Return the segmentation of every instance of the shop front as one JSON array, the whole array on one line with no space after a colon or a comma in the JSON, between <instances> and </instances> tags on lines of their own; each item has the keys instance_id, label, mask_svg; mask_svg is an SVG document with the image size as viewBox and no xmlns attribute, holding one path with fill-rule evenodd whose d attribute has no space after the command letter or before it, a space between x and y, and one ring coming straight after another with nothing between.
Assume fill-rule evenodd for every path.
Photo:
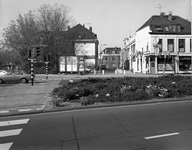
<instances>
[{"instance_id":1,"label":"shop front","mask_svg":"<svg viewBox=\"0 0 192 150\"><path fill-rule=\"evenodd\" d=\"M179 73L189 73L190 70L191 72L191 64L192 64L191 60L191 56L179 56Z\"/></svg>"}]
</instances>

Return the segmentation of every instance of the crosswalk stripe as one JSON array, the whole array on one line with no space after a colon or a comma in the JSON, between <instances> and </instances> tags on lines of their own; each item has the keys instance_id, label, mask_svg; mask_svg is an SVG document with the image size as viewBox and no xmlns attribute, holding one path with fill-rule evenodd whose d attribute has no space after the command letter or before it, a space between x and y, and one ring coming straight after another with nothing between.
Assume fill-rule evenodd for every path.
<instances>
[{"instance_id":1,"label":"crosswalk stripe","mask_svg":"<svg viewBox=\"0 0 192 150\"><path fill-rule=\"evenodd\" d=\"M23 129L13 129L15 130L10 130L0 131L0 137L4 137L11 136L19 135Z\"/></svg>"},{"instance_id":2,"label":"crosswalk stripe","mask_svg":"<svg viewBox=\"0 0 192 150\"><path fill-rule=\"evenodd\" d=\"M10 143L0 144L0 150L9 150L13 143L14 142Z\"/></svg>"},{"instance_id":3,"label":"crosswalk stripe","mask_svg":"<svg viewBox=\"0 0 192 150\"><path fill-rule=\"evenodd\" d=\"M9 111L7 110L2 110L4 111L0 111L0 114L5 113L9 113Z\"/></svg>"},{"instance_id":4,"label":"crosswalk stripe","mask_svg":"<svg viewBox=\"0 0 192 150\"><path fill-rule=\"evenodd\" d=\"M19 120L15 120L5 121L1 121L0 123L0 127L5 126L15 125L26 124L28 123L29 119L21 119Z\"/></svg>"}]
</instances>

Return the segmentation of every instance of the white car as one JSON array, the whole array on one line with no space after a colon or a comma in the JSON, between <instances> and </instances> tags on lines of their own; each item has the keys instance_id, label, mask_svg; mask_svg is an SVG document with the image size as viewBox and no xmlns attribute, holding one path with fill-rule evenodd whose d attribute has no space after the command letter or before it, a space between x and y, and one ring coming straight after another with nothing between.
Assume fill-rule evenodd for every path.
<instances>
[{"instance_id":1,"label":"white car","mask_svg":"<svg viewBox=\"0 0 192 150\"><path fill-rule=\"evenodd\" d=\"M11 71L0 70L0 83L2 83L12 81L21 81L23 83L27 83L30 79L31 81L31 75L27 73L26 72L21 70Z\"/></svg>"}]
</instances>

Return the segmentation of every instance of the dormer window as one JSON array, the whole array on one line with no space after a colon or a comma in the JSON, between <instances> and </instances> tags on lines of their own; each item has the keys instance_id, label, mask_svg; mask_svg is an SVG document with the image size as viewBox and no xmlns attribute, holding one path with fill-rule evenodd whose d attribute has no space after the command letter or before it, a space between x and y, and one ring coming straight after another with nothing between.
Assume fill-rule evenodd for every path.
<instances>
[{"instance_id":1,"label":"dormer window","mask_svg":"<svg viewBox=\"0 0 192 150\"><path fill-rule=\"evenodd\" d=\"M163 30L161 26L155 26L155 30L159 32L163 32Z\"/></svg>"},{"instance_id":2,"label":"dormer window","mask_svg":"<svg viewBox=\"0 0 192 150\"><path fill-rule=\"evenodd\" d=\"M177 32L181 32L181 26L179 24L177 27Z\"/></svg>"},{"instance_id":3,"label":"dormer window","mask_svg":"<svg viewBox=\"0 0 192 150\"><path fill-rule=\"evenodd\" d=\"M176 25L173 25L172 28L173 32L176 32Z\"/></svg>"},{"instance_id":4,"label":"dormer window","mask_svg":"<svg viewBox=\"0 0 192 150\"><path fill-rule=\"evenodd\" d=\"M168 32L170 31L168 26L165 26L165 31Z\"/></svg>"}]
</instances>

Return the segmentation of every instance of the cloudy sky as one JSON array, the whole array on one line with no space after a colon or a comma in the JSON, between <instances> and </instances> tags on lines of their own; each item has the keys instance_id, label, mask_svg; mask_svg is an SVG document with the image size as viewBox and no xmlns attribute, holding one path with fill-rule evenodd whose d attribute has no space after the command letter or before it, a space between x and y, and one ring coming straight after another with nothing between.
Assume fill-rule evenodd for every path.
<instances>
[{"instance_id":1,"label":"cloudy sky","mask_svg":"<svg viewBox=\"0 0 192 150\"><path fill-rule=\"evenodd\" d=\"M167 14L171 10L173 15L178 15L186 19L190 20L190 11L191 9L190 0L0 0L0 30L2 33L2 28L6 28L11 20L16 20L18 14L26 14L30 10L34 10L38 9L41 5L45 4L49 4L53 5L55 3L61 4L67 6L71 9L70 14L76 22L76 23L85 24L85 27L89 28L91 25L94 33L98 35L99 43L102 44L107 44L107 46L116 46L121 47L125 38L135 34L136 30L143 24L153 15L157 15L160 13L159 4L164 7L160 10Z\"/></svg>"}]
</instances>

